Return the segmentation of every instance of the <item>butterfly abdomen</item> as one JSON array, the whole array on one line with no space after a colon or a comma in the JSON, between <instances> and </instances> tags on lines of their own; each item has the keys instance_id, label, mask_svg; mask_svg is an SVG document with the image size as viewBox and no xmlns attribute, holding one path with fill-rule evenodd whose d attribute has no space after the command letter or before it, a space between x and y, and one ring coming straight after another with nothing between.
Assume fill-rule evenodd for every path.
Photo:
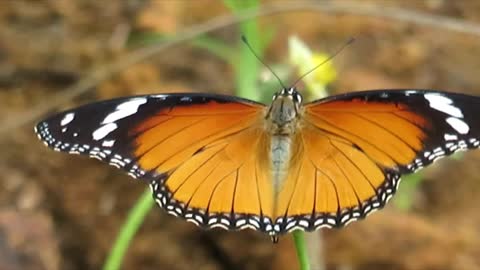
<instances>
[{"instance_id":1,"label":"butterfly abdomen","mask_svg":"<svg viewBox=\"0 0 480 270\"><path fill-rule=\"evenodd\" d=\"M289 164L291 155L291 143L292 141L290 136L277 135L271 137L270 157L270 165L272 180L274 188L275 193L278 193L287 174L289 168Z\"/></svg>"}]
</instances>

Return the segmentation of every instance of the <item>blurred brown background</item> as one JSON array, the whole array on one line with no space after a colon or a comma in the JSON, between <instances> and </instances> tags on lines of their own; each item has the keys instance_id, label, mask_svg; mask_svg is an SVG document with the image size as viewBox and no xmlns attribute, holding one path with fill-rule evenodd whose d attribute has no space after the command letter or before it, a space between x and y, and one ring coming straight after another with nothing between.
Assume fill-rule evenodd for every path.
<instances>
[{"instance_id":1,"label":"blurred brown background","mask_svg":"<svg viewBox=\"0 0 480 270\"><path fill-rule=\"evenodd\" d=\"M47 149L35 138L32 123L9 129L0 135L0 269L100 269L127 213L145 187L114 168L86 158L56 153ZM220 1L173 1L133 0L129 1L63 0L30 1L22 0L3 0L0 4L0 124L19 120L38 106L45 106L95 69L122 59L131 51L141 49L141 45L130 46L128 40L136 33L151 31L172 35L230 12ZM480 36L391 19L345 13L336 15L329 12L294 11L258 18L260 25L277 29L273 41L266 50L266 62L283 61L287 56L287 38L296 34L313 49L331 53L353 35L357 41L333 60L338 72L338 79L331 87L333 92L383 88L431 88L480 95ZM424 171L424 179L413 194L411 210L403 212L391 204L363 221L354 223L344 229L324 231L324 253L327 269L400 269L404 270L443 269L480 269L480 150L467 153L460 159L444 159ZM278 245L273 245L268 237L252 231L228 232L217 230L205 232L156 208L147 218L127 254L123 269L298 269L291 237L283 237ZM203 91L218 93L233 93L234 86L231 67L207 51L190 45L188 41L161 52L148 60L131 66L50 112L101 99L154 92ZM445 16L480 25L480 2L439 0L417 1L352 1L352 6L368 3L379 10L386 7ZM210 34L236 46L240 34L236 25L219 29Z\"/></svg>"}]
</instances>

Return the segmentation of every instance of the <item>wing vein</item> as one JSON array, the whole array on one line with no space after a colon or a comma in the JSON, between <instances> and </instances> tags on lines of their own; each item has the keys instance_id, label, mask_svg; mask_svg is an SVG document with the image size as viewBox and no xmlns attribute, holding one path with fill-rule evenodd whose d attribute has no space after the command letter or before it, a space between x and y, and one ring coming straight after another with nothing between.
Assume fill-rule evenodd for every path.
<instances>
[{"instance_id":1,"label":"wing vein","mask_svg":"<svg viewBox=\"0 0 480 270\"><path fill-rule=\"evenodd\" d=\"M183 182L179 185L175 191L171 191L173 196L174 194L175 196L176 191L181 188L186 181L195 173L207 163L217 155L220 151L224 150L225 147L221 148L218 151L213 154L199 166L186 177ZM165 183L168 182L168 178L165 182Z\"/></svg>"},{"instance_id":2,"label":"wing vein","mask_svg":"<svg viewBox=\"0 0 480 270\"><path fill-rule=\"evenodd\" d=\"M400 115L396 112L388 112L391 114L395 115L395 116L400 118L410 123L410 124L414 125L423 131L426 132L425 127L423 127L416 123L412 121L408 118L404 116Z\"/></svg>"},{"instance_id":3,"label":"wing vein","mask_svg":"<svg viewBox=\"0 0 480 270\"><path fill-rule=\"evenodd\" d=\"M363 115L356 113L352 113L354 114L358 117L359 117L367 121L380 128L384 130L388 133L392 135L405 144L414 152L417 154L417 152L413 147L413 146L393 132L382 125L367 118L368 117L361 116Z\"/></svg>"},{"instance_id":4,"label":"wing vein","mask_svg":"<svg viewBox=\"0 0 480 270\"><path fill-rule=\"evenodd\" d=\"M175 118L171 116L169 116L169 118L162 121L146 128L141 130L137 130L139 131L135 133L128 134L128 138L135 139L142 134L149 131L150 130L158 126L159 125L164 124L169 121ZM167 116L169 115L164 115Z\"/></svg>"},{"instance_id":5,"label":"wing vein","mask_svg":"<svg viewBox=\"0 0 480 270\"><path fill-rule=\"evenodd\" d=\"M340 171L343 175L351 187L354 192L355 196L357 200L358 205L360 206L361 204L361 200L357 193L356 189L355 188L351 182L349 178L345 173L345 172L342 168L338 163L336 159L334 158L332 158L335 164Z\"/></svg>"},{"instance_id":6,"label":"wing vein","mask_svg":"<svg viewBox=\"0 0 480 270\"><path fill-rule=\"evenodd\" d=\"M197 141L195 141L185 146L172 154L161 163L157 165L155 169L154 170L162 165L169 160L169 159L177 154L182 151L190 147L196 143L198 143L201 139ZM235 132L230 133L216 139L216 141L218 141L225 138L230 137L233 135L240 133L252 127L246 127L242 129ZM204 139L206 138L201 138ZM229 128L231 128L230 126Z\"/></svg>"},{"instance_id":7,"label":"wing vein","mask_svg":"<svg viewBox=\"0 0 480 270\"><path fill-rule=\"evenodd\" d=\"M166 137L161 140L160 140L150 147L149 149L145 150L145 152L138 155L139 157L140 158L145 155L147 154L155 148L160 144L176 135L180 132L200 123L205 120L207 119L205 118L203 118L196 121L189 125L183 127L177 130L176 130ZM157 124L156 126L158 126Z\"/></svg>"},{"instance_id":8,"label":"wing vein","mask_svg":"<svg viewBox=\"0 0 480 270\"><path fill-rule=\"evenodd\" d=\"M236 171L234 170L228 174L220 179L215 185L214 189L212 190L212 194L209 199L206 210L206 214L208 215L211 202L212 199L219 185L233 173ZM233 202L232 203L233 205Z\"/></svg>"},{"instance_id":9,"label":"wing vein","mask_svg":"<svg viewBox=\"0 0 480 270\"><path fill-rule=\"evenodd\" d=\"M317 174L315 169L314 171L314 180L315 178L314 185L314 197L312 213L312 220L314 217L316 208L317 192Z\"/></svg>"},{"instance_id":10,"label":"wing vein","mask_svg":"<svg viewBox=\"0 0 480 270\"><path fill-rule=\"evenodd\" d=\"M332 184L335 190L337 202L337 212L341 211L340 210L340 207L339 194L336 186L335 183L332 178L328 175L322 170L316 166L314 162L309 158L310 161L317 171L318 171L327 177Z\"/></svg>"},{"instance_id":11,"label":"wing vein","mask_svg":"<svg viewBox=\"0 0 480 270\"><path fill-rule=\"evenodd\" d=\"M350 161L365 178L372 188L377 192L375 187L373 185L369 179L353 160L349 157L340 149L336 146L330 141L330 138L326 137L329 139L331 145L336 149L346 158ZM376 163L372 160L363 152L362 152L375 166L383 172L383 170L379 167L377 163ZM346 146L350 147L352 146L348 145Z\"/></svg>"},{"instance_id":12,"label":"wing vein","mask_svg":"<svg viewBox=\"0 0 480 270\"><path fill-rule=\"evenodd\" d=\"M258 180L258 171L257 162L255 162L255 176L257 188L257 196L259 204L260 211L260 215L262 218L263 214L263 211L261 199L260 192L260 188Z\"/></svg>"},{"instance_id":13,"label":"wing vein","mask_svg":"<svg viewBox=\"0 0 480 270\"><path fill-rule=\"evenodd\" d=\"M318 117L316 118L321 118L321 121L326 122L327 124L337 128L364 142L370 145L374 148L388 156L393 160L396 158L389 153L380 148L366 139L358 136L356 134L352 133L349 131L335 125L321 117L316 116ZM351 140L339 134L337 134L333 132L328 131L317 126L313 123L309 121L306 121L310 124L321 131L344 139L353 143Z\"/></svg>"},{"instance_id":14,"label":"wing vein","mask_svg":"<svg viewBox=\"0 0 480 270\"><path fill-rule=\"evenodd\" d=\"M295 179L295 183L293 188L292 195L291 195L288 203L285 210L285 217L287 216L289 211L290 205L294 196L295 196L295 193L299 179L300 174L303 167L303 163L301 163L298 171L297 176Z\"/></svg>"},{"instance_id":15,"label":"wing vein","mask_svg":"<svg viewBox=\"0 0 480 270\"><path fill-rule=\"evenodd\" d=\"M205 177L198 185L192 193L190 197L190 198L186 204L185 208L188 208L189 205L194 196L197 192L199 189L212 173L217 169L220 164L221 163L217 163ZM183 185L186 181L185 181L181 184Z\"/></svg>"},{"instance_id":16,"label":"wing vein","mask_svg":"<svg viewBox=\"0 0 480 270\"><path fill-rule=\"evenodd\" d=\"M233 200L232 205L231 212L232 216L235 212L234 210L235 208L236 192L238 182L239 168L237 168L236 171L235 183L234 187Z\"/></svg>"}]
</instances>

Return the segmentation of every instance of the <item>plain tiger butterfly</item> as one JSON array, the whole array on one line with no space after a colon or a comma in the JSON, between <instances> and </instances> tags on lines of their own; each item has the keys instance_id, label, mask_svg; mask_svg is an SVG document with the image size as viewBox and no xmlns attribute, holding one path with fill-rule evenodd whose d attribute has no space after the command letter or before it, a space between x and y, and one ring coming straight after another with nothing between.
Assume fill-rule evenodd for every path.
<instances>
[{"instance_id":1,"label":"plain tiger butterfly","mask_svg":"<svg viewBox=\"0 0 480 270\"><path fill-rule=\"evenodd\" d=\"M270 105L230 96L192 93L160 94L121 98L89 104L57 114L39 123L35 128L38 137L49 147L57 151L85 155L102 160L125 171L131 176L148 182L157 203L169 213L183 218L205 228L220 227L229 230L249 228L263 232L275 239L280 235L297 229L311 231L324 227L340 227L359 219L384 206L398 188L401 175L411 173L459 150L478 148L480 144L480 97L428 90L383 90L356 92L332 96L305 104L299 92L293 87L283 89L274 95Z\"/></svg>"}]
</instances>

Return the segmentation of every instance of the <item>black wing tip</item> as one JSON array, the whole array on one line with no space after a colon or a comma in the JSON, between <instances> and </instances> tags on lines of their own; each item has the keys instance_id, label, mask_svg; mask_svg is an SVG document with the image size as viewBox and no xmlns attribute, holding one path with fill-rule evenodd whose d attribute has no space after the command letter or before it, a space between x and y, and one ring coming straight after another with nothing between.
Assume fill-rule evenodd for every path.
<instances>
[{"instance_id":1,"label":"black wing tip","mask_svg":"<svg viewBox=\"0 0 480 270\"><path fill-rule=\"evenodd\" d=\"M445 95L457 99L472 100L473 97L475 101L476 100L480 100L480 96L476 95L448 91L435 89L429 89L407 88L400 88L384 89L380 88L378 89L362 90L358 90L332 95L316 100L310 102L309 104L312 104L320 102L324 102L340 100L347 100L360 97L360 98L379 97L382 99L386 99L391 97L391 95L410 97L413 95L417 95L436 94Z\"/></svg>"}]
</instances>

